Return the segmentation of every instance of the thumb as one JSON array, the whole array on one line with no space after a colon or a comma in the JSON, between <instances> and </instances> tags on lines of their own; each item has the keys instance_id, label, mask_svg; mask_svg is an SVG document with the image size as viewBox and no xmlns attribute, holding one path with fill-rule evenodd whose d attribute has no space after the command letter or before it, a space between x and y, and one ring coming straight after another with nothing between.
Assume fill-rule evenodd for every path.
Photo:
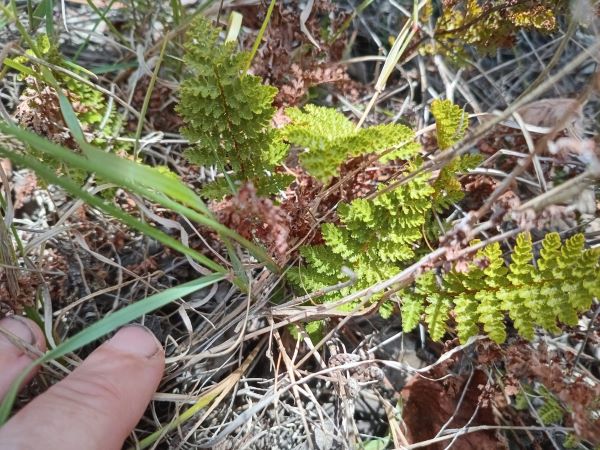
<instances>
[{"instance_id":1,"label":"thumb","mask_svg":"<svg viewBox=\"0 0 600 450\"><path fill-rule=\"evenodd\" d=\"M111 339L94 351L82 364L63 380L35 399L19 412L0 429L0 448L58 448L66 450L77 449L120 449L124 441L141 417L160 381L164 367L164 353L159 343L149 330L140 326L129 326L123 328Z\"/></svg>"}]
</instances>

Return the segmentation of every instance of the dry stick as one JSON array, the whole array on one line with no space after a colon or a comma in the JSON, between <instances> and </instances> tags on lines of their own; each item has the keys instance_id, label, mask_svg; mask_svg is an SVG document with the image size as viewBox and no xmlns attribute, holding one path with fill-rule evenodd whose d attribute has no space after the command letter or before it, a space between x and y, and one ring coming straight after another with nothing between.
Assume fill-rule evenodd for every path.
<instances>
[{"instance_id":1,"label":"dry stick","mask_svg":"<svg viewBox=\"0 0 600 450\"><path fill-rule=\"evenodd\" d=\"M529 395L526 394L524 397L528 405L530 414L536 419L536 421L544 426L544 423L539 414L538 411L529 399ZM556 450L560 450L560 448L552 436L552 433L548 432L548 430L543 430L544 433L552 444ZM519 383L520 390L524 392L524 388L520 382Z\"/></svg>"},{"instance_id":2,"label":"dry stick","mask_svg":"<svg viewBox=\"0 0 600 450\"><path fill-rule=\"evenodd\" d=\"M380 363L392 368L392 369L418 373L423 373L428 371L452 357L456 353L461 351L478 341L487 338L484 336L475 336L470 338L466 343L458 346L442 355L437 361L430 365L420 369L415 369L411 367L395 361L387 361L374 359L349 363L324 369L317 372L313 372L294 382L282 387L277 396L289 390L295 385L303 385L315 378L319 377L342 370L352 369L367 364ZM226 438L228 434L239 427L245 420L272 403L275 397L275 392L270 392L264 395L263 399L257 404L245 411L231 423L216 437L209 444L216 444ZM453 435L438 438L440 441L452 439ZM279 324L274 324L271 328L279 328ZM464 434L471 431L466 430ZM199 447L204 448L204 446Z\"/></svg>"},{"instance_id":3,"label":"dry stick","mask_svg":"<svg viewBox=\"0 0 600 450\"><path fill-rule=\"evenodd\" d=\"M552 427L530 426L504 426L483 425L479 426L475 426L457 430L450 430L454 433L434 438L407 446L402 448L402 450L412 450L418 448L426 447L436 443L448 440L453 439L456 433L460 433L461 436L475 432L493 430L512 430L516 431L520 430L527 431L546 431L548 430L564 432L565 434L574 432L575 428L563 427Z\"/></svg>"},{"instance_id":4,"label":"dry stick","mask_svg":"<svg viewBox=\"0 0 600 450\"><path fill-rule=\"evenodd\" d=\"M573 363L570 370L571 375L578 364L580 358L586 346L589 339L590 335L594 328L594 324L600 313L600 305L598 305L590 321L586 331L584 339L577 353Z\"/></svg>"},{"instance_id":5,"label":"dry stick","mask_svg":"<svg viewBox=\"0 0 600 450\"><path fill-rule=\"evenodd\" d=\"M524 121L518 112L514 112L513 116L518 125L519 125L529 151L530 155L532 155L532 160L535 172L539 182L539 186L543 192L547 192L548 188L545 180L542 167L537 154L535 144L532 137L530 133L527 129L526 125Z\"/></svg>"},{"instance_id":6,"label":"dry stick","mask_svg":"<svg viewBox=\"0 0 600 450\"><path fill-rule=\"evenodd\" d=\"M538 142L534 150L526 158L522 159L512 172L500 183L492 193L486 202L474 215L474 219L480 219L491 210L494 204L504 192L515 180L515 179L525 171L533 160L542 150L546 148L548 142L554 138L560 130L564 129L567 124L569 119L577 107L585 102L586 98L590 95L594 88L594 83L589 83L585 90L579 97L576 106L574 105L567 109L560 119L550 132L542 137ZM543 196L549 193L545 192Z\"/></svg>"},{"instance_id":7,"label":"dry stick","mask_svg":"<svg viewBox=\"0 0 600 450\"><path fill-rule=\"evenodd\" d=\"M377 391L374 392L383 406L385 411L387 420L388 420L389 428L395 448L401 448L404 446L409 445L407 438L401 430L395 407Z\"/></svg>"},{"instance_id":8,"label":"dry stick","mask_svg":"<svg viewBox=\"0 0 600 450\"><path fill-rule=\"evenodd\" d=\"M182 440L182 444L187 441L200 425L221 402L231 389L238 383L242 376L248 369L264 346L266 340L263 338L254 348L245 359L238 369L237 369L224 379L214 386L201 396L199 401L182 413L183 418L178 421L174 421L157 431L142 441L145 444L143 448L152 443L157 441L176 427L184 423L197 412L202 409L202 400L206 399L210 394L211 398L211 405Z\"/></svg>"},{"instance_id":9,"label":"dry stick","mask_svg":"<svg viewBox=\"0 0 600 450\"><path fill-rule=\"evenodd\" d=\"M453 413L449 419L445 422L437 433L435 437L439 437L446 429L455 418L465 398L472 379L475 372L474 368L472 367L468 378L464 386L460 397L457 403Z\"/></svg>"},{"instance_id":10,"label":"dry stick","mask_svg":"<svg viewBox=\"0 0 600 450\"><path fill-rule=\"evenodd\" d=\"M418 169L394 183L391 184L377 193L377 195L382 195L409 181L424 172L430 170L440 169L454 158L463 154L469 150L471 144L482 138L498 124L513 115L512 114L525 105L535 100L543 93L584 62L589 61L590 57L594 58L593 53L600 49L600 40L599 40L583 51L572 60L554 75L522 97L511 104L508 108L501 112L492 120L484 122L471 133L468 134L465 138L450 149L443 152L426 163Z\"/></svg>"},{"instance_id":11,"label":"dry stick","mask_svg":"<svg viewBox=\"0 0 600 450\"><path fill-rule=\"evenodd\" d=\"M579 24L575 18L571 17L570 23L566 32L562 38L560 43L558 47L555 51L553 56L549 62L542 71L521 96L525 95L528 91L535 87L539 85L542 80L548 75L550 71L559 61L562 55L565 50L568 43L574 35L577 29Z\"/></svg>"},{"instance_id":12,"label":"dry stick","mask_svg":"<svg viewBox=\"0 0 600 450\"><path fill-rule=\"evenodd\" d=\"M599 167L590 166L584 172L544 193L531 199L517 208L517 211L523 211L527 209L532 209L537 211L551 204L555 204L560 202L569 200L588 186L593 185L600 176Z\"/></svg>"},{"instance_id":13,"label":"dry stick","mask_svg":"<svg viewBox=\"0 0 600 450\"><path fill-rule=\"evenodd\" d=\"M338 291L355 283L357 279L355 273L346 267L342 267L342 271L350 278L347 281L341 282L331 286L324 287L304 296L298 297L291 301L275 307L271 310L271 314L276 316L287 315L287 314L297 312L297 310L292 309L293 306L301 304L313 299L318 298L330 292ZM345 302L331 303L327 304L334 307L338 305L341 306Z\"/></svg>"}]
</instances>

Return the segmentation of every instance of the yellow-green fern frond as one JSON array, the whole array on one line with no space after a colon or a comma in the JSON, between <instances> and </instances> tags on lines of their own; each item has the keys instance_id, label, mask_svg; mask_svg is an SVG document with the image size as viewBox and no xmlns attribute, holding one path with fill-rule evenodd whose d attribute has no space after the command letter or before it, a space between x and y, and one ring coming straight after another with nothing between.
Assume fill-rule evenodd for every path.
<instances>
[{"instance_id":1,"label":"yellow-green fern frond","mask_svg":"<svg viewBox=\"0 0 600 450\"><path fill-rule=\"evenodd\" d=\"M286 112L291 121L282 132L286 140L292 144L304 148L299 157L300 164L314 177L326 183L339 174L339 166L349 158L367 154L380 153L382 161L387 161L393 159L407 159L413 157L418 152L420 147L415 141L414 132L408 127L398 124L389 124L357 129L354 124L341 113L333 109L308 104L303 110L298 108L288 108Z\"/></svg>"},{"instance_id":2,"label":"yellow-green fern frond","mask_svg":"<svg viewBox=\"0 0 600 450\"><path fill-rule=\"evenodd\" d=\"M534 251L531 236L526 232L517 237L511 261L507 266L502 256L502 251L498 243L491 244L479 251L465 273L452 271L445 275L441 284L427 284L429 291L424 290L418 279L412 297L420 297L428 315L435 314L435 338L443 336L438 318L445 314L443 307L454 303L454 316L457 324L456 331L462 342L479 332L479 323L490 338L498 343L504 342L507 335L505 319L507 312L518 334L527 339L533 339L536 326L551 333L560 331L559 324L576 325L579 313L589 310L594 297L600 296L600 269L599 265L600 252L596 250L584 250L584 235L576 235L568 239L562 245L558 233L548 233L543 241L536 267L533 263ZM417 300L411 297L413 303Z\"/></svg>"}]
</instances>

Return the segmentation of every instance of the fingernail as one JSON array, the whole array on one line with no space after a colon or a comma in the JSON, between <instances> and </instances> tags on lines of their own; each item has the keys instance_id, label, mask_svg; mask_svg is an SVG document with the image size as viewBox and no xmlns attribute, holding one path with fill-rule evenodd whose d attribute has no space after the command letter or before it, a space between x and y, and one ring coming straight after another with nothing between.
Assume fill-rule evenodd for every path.
<instances>
[{"instance_id":1,"label":"fingernail","mask_svg":"<svg viewBox=\"0 0 600 450\"><path fill-rule=\"evenodd\" d=\"M147 358L151 358L162 351L162 347L152 332L147 328L138 324L131 324L122 328L108 341L107 345L111 346L112 348L138 356L142 356Z\"/></svg>"},{"instance_id":2,"label":"fingernail","mask_svg":"<svg viewBox=\"0 0 600 450\"><path fill-rule=\"evenodd\" d=\"M10 316L0 320L0 327L16 336L27 343L31 345L35 344L36 338L27 321L18 316ZM8 347L16 347L14 343L4 334L0 334L0 345Z\"/></svg>"}]
</instances>

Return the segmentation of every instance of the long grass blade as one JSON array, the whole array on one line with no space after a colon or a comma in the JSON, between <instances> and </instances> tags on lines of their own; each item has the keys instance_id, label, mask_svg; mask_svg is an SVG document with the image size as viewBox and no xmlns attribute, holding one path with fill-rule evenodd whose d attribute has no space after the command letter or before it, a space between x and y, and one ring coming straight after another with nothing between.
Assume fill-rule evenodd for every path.
<instances>
[{"instance_id":1,"label":"long grass blade","mask_svg":"<svg viewBox=\"0 0 600 450\"><path fill-rule=\"evenodd\" d=\"M278 271L278 266L270 257L265 250L218 222L204 203L193 191L180 181L164 174L148 166L121 158L113 154L104 152L89 144L82 144L85 156L79 155L67 149L42 138L34 133L27 131L15 126L0 122L0 132L14 136L23 142L73 167L96 173L98 177L127 189L134 193L156 202L169 209L218 232L221 236L230 238L246 248L253 255L273 271Z\"/></svg>"},{"instance_id":2,"label":"long grass blade","mask_svg":"<svg viewBox=\"0 0 600 450\"><path fill-rule=\"evenodd\" d=\"M121 221L127 225L143 233L180 252L189 256L206 267L218 272L226 272L226 269L205 256L186 246L174 238L144 222L138 220L114 206L103 201L99 198L80 188L79 185L67 177L59 177L40 161L34 158L11 151L0 146L0 154L10 159L20 165L31 168L49 183L60 186L72 195L99 209Z\"/></svg>"}]
</instances>

